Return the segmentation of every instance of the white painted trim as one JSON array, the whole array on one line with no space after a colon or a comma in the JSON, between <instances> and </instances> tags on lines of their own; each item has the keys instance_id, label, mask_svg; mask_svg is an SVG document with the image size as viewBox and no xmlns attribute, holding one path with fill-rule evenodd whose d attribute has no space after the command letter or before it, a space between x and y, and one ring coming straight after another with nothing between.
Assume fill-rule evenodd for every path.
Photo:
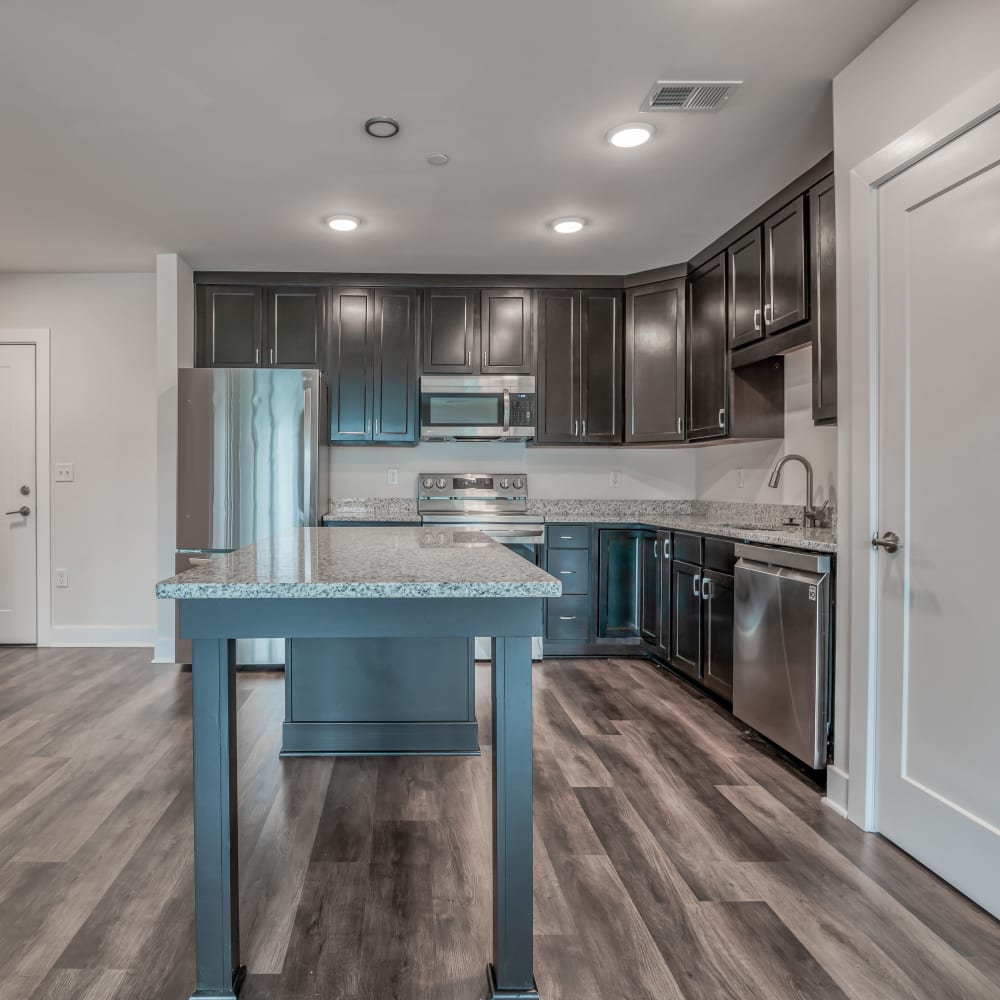
<instances>
[{"instance_id":1,"label":"white painted trim","mask_svg":"<svg viewBox=\"0 0 1000 1000\"><path fill-rule=\"evenodd\" d=\"M170 664L176 662L175 639L172 635L168 638L158 637L153 644L153 653L152 664Z\"/></svg>"},{"instance_id":2,"label":"white painted trim","mask_svg":"<svg viewBox=\"0 0 1000 1000\"><path fill-rule=\"evenodd\" d=\"M821 804L842 818L848 819L848 815L847 810L827 796L821 799Z\"/></svg>"},{"instance_id":3,"label":"white painted trim","mask_svg":"<svg viewBox=\"0 0 1000 1000\"><path fill-rule=\"evenodd\" d=\"M847 807L849 788L849 778L847 773L835 765L828 765L827 770L827 789L826 796L822 799L823 803L836 812L846 818L848 816Z\"/></svg>"},{"instance_id":4,"label":"white painted trim","mask_svg":"<svg viewBox=\"0 0 1000 1000\"><path fill-rule=\"evenodd\" d=\"M848 817L866 830L877 830L876 794L877 660L876 559L868 541L877 527L878 411L878 293L879 187L994 114L1000 113L1000 71L996 71L867 159L850 169L850 303L851 357L850 378L851 474L850 517L842 519L839 543L851 553L849 614L851 619L849 756L851 780L847 790Z\"/></svg>"},{"instance_id":5,"label":"white painted trim","mask_svg":"<svg viewBox=\"0 0 1000 1000\"><path fill-rule=\"evenodd\" d=\"M35 346L36 470L36 494L33 506L36 514L36 638L38 647L51 645L52 620L51 599L51 470L50 451L51 417L50 395L51 339L49 329L0 329L0 345L29 344Z\"/></svg>"},{"instance_id":6,"label":"white painted trim","mask_svg":"<svg viewBox=\"0 0 1000 1000\"><path fill-rule=\"evenodd\" d=\"M81 626L53 626L51 645L55 647L153 647L155 640L155 628L140 626Z\"/></svg>"}]
</instances>

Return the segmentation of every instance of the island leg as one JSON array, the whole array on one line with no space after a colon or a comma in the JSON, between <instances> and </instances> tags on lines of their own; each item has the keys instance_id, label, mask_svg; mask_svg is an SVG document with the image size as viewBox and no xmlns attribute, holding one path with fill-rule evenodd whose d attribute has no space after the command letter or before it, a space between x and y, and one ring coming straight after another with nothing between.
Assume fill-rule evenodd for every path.
<instances>
[{"instance_id":1,"label":"island leg","mask_svg":"<svg viewBox=\"0 0 1000 1000\"><path fill-rule=\"evenodd\" d=\"M495 637L492 644L492 651L494 874L494 960L487 970L489 1000L538 1000L533 971L533 912L531 639L527 637Z\"/></svg>"},{"instance_id":2,"label":"island leg","mask_svg":"<svg viewBox=\"0 0 1000 1000\"><path fill-rule=\"evenodd\" d=\"M196 990L191 1000L234 1000L247 971L239 962L237 787L236 771L235 640L194 639L192 657L193 691L193 748L196 953Z\"/></svg>"}]
</instances>

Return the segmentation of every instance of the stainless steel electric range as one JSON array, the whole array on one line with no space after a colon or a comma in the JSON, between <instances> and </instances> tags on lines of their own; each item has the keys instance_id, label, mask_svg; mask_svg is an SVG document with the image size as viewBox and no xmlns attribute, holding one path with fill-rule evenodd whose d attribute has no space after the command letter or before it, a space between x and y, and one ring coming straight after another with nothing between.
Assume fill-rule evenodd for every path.
<instances>
[{"instance_id":1,"label":"stainless steel electric range","mask_svg":"<svg viewBox=\"0 0 1000 1000\"><path fill-rule=\"evenodd\" d=\"M539 564L544 538L544 518L528 513L528 481L525 473L420 473L417 483L417 509L424 525L448 526L481 531L534 564ZM476 638L476 659L488 659L490 655L489 638ZM542 659L542 637L534 637L532 645L533 659Z\"/></svg>"}]
</instances>

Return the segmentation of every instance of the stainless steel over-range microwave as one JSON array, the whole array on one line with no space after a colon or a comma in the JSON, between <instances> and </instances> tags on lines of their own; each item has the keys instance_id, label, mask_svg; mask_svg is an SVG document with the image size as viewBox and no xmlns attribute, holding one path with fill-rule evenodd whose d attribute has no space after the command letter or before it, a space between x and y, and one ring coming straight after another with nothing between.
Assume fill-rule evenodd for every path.
<instances>
[{"instance_id":1,"label":"stainless steel over-range microwave","mask_svg":"<svg viewBox=\"0 0 1000 1000\"><path fill-rule=\"evenodd\" d=\"M484 376L445 375L441 376L422 376L420 384L420 436L422 440L525 440L535 437L536 397L535 377L530 375Z\"/></svg>"}]
</instances>

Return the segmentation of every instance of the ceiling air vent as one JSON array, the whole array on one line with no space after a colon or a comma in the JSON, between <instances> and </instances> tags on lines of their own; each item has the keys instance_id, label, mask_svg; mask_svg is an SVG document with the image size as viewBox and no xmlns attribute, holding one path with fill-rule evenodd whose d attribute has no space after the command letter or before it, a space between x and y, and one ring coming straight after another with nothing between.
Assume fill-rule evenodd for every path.
<instances>
[{"instance_id":1,"label":"ceiling air vent","mask_svg":"<svg viewBox=\"0 0 1000 1000\"><path fill-rule=\"evenodd\" d=\"M640 111L718 111L725 103L731 94L742 85L742 81L657 81L647 95L640 107Z\"/></svg>"}]
</instances>

